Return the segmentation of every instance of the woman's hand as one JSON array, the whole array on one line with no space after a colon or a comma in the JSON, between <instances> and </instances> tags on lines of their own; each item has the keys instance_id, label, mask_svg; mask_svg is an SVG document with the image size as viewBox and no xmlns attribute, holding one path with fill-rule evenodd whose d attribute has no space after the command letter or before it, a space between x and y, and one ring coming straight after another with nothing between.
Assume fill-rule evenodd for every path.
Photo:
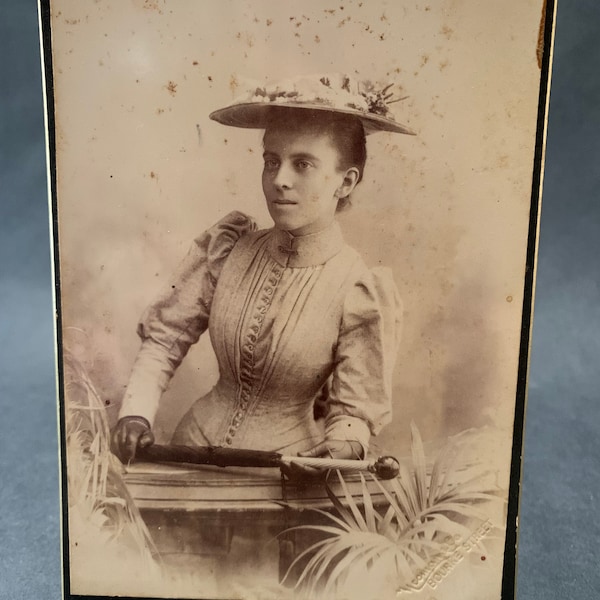
<instances>
[{"instance_id":1,"label":"woman's hand","mask_svg":"<svg viewBox=\"0 0 600 600\"><path fill-rule=\"evenodd\" d=\"M111 437L111 450L125 465L134 459L136 451L138 447L142 448L150 446L154 443L154 436L151 430L150 424L144 417L138 416L127 416L120 419L112 430Z\"/></svg>"},{"instance_id":2,"label":"woman's hand","mask_svg":"<svg viewBox=\"0 0 600 600\"><path fill-rule=\"evenodd\" d=\"M325 440L306 451L297 453L299 457L346 459L362 459L364 452L362 445L358 441L348 440ZM328 471L299 464L292 461L287 468L284 469L284 473L291 479L300 479L310 477L318 477L324 475Z\"/></svg>"}]
</instances>

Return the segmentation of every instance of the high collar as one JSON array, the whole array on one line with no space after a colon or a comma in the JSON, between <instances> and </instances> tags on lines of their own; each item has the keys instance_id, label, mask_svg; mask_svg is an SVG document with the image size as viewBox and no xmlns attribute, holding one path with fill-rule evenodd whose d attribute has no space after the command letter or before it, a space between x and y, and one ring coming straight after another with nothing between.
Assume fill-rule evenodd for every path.
<instances>
[{"instance_id":1,"label":"high collar","mask_svg":"<svg viewBox=\"0 0 600 600\"><path fill-rule=\"evenodd\" d=\"M295 236L288 232L277 228L273 228L270 243L270 255L283 266L294 267L305 267L321 265L337 254L342 248L344 241L339 225L335 222L327 228L319 232L302 236Z\"/></svg>"}]
</instances>

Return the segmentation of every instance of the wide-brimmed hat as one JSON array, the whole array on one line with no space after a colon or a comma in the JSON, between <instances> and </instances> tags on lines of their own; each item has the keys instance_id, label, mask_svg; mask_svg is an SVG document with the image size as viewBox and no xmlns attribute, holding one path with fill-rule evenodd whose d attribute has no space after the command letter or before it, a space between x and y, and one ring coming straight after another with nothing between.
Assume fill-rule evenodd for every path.
<instances>
[{"instance_id":1,"label":"wide-brimmed hat","mask_svg":"<svg viewBox=\"0 0 600 600\"><path fill-rule=\"evenodd\" d=\"M210 118L225 125L246 128L264 129L267 125L272 107L278 107L294 109L306 109L339 113L355 116L362 122L366 134L384 131L415 135L413 130L396 120L388 105L403 99L393 97L392 83L378 89L372 82L359 82L343 74L328 74L324 75L303 76L264 86L255 86L230 104L211 113Z\"/></svg>"}]
</instances>

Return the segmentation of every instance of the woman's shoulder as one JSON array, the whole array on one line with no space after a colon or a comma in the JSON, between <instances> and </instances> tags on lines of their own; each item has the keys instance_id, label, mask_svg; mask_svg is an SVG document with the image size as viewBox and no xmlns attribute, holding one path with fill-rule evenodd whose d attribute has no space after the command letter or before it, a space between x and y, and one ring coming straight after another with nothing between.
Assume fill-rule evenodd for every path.
<instances>
[{"instance_id":1,"label":"woman's shoulder","mask_svg":"<svg viewBox=\"0 0 600 600\"><path fill-rule=\"evenodd\" d=\"M249 215L240 211L232 211L220 219L210 227L202 232L195 240L197 244L201 244L209 239L215 239L219 237L233 238L234 239L239 238L257 229L256 221Z\"/></svg>"},{"instance_id":2,"label":"woman's shoulder","mask_svg":"<svg viewBox=\"0 0 600 600\"><path fill-rule=\"evenodd\" d=\"M356 250L346 245L343 251L348 260L352 261L352 267L345 296L345 313L362 314L381 310L384 306L401 311L402 305L398 289L394 277L392 269L385 266L368 266L364 259Z\"/></svg>"},{"instance_id":3,"label":"woman's shoulder","mask_svg":"<svg viewBox=\"0 0 600 600\"><path fill-rule=\"evenodd\" d=\"M213 225L204 231L194 239L194 245L199 253L209 258L218 258L228 255L239 240L257 230L257 224L253 217L239 211L232 211L223 217Z\"/></svg>"},{"instance_id":4,"label":"woman's shoulder","mask_svg":"<svg viewBox=\"0 0 600 600\"><path fill-rule=\"evenodd\" d=\"M358 251L348 244L344 243L342 250L339 257L349 265L350 277L351 281L354 286L378 287L382 286L384 287L395 288L394 276L391 268L383 265L371 266L367 265L363 257Z\"/></svg>"}]
</instances>

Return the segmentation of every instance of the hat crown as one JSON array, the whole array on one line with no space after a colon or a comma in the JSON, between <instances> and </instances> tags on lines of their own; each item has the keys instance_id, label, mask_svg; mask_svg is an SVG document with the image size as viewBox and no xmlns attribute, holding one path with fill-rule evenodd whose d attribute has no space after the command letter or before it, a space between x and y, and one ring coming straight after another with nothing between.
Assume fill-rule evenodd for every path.
<instances>
[{"instance_id":1,"label":"hat crown","mask_svg":"<svg viewBox=\"0 0 600 600\"><path fill-rule=\"evenodd\" d=\"M241 104L259 102L266 102L278 104L295 103L320 105L324 108L356 110L367 113L377 114L395 120L386 102L392 99L393 94L388 92L393 84L388 84L378 90L375 84L369 81L360 82L345 74L339 73L320 74L299 76L263 86L258 86L248 91L236 99L232 104Z\"/></svg>"}]
</instances>

